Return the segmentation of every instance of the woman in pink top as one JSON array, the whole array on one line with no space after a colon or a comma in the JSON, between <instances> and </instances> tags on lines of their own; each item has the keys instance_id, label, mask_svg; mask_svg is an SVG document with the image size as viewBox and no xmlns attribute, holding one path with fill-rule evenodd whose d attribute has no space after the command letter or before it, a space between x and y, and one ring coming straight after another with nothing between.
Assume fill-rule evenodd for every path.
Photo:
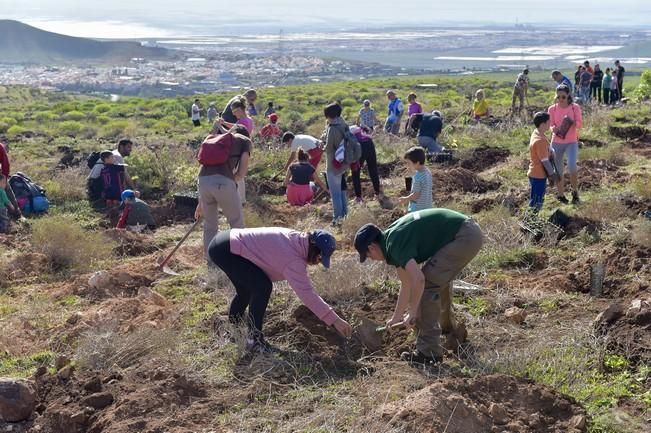
<instances>
[{"instance_id":1,"label":"woman in pink top","mask_svg":"<svg viewBox=\"0 0 651 433\"><path fill-rule=\"evenodd\" d=\"M244 101L240 100L236 100L231 103L230 107L233 114L237 118L236 124L240 124L246 127L249 133L249 137L253 137L254 123L253 119L249 117L246 111L246 106ZM235 124L227 122L220 118L220 124L229 129Z\"/></svg>"},{"instance_id":2,"label":"woman in pink top","mask_svg":"<svg viewBox=\"0 0 651 433\"><path fill-rule=\"evenodd\" d=\"M577 104L573 102L569 87L563 84L557 87L556 94L556 103L548 108L552 133L552 138L551 145L555 155L555 161L560 180L557 184L558 190L558 200L563 203L569 203L565 195L565 188L563 175L564 165L564 157L567 153L567 162L572 190L572 203L575 204L579 203L578 187L578 168L577 164L578 154L578 130L582 128L582 116L581 107Z\"/></svg>"},{"instance_id":3,"label":"woman in pink top","mask_svg":"<svg viewBox=\"0 0 651 433\"><path fill-rule=\"evenodd\" d=\"M423 112L422 105L416 101L417 97L416 93L410 93L408 96L408 100L409 104L408 109L408 118L405 129L405 133L409 135L410 133L414 134L418 132L418 128L417 115L422 115Z\"/></svg>"},{"instance_id":4,"label":"woman in pink top","mask_svg":"<svg viewBox=\"0 0 651 433\"><path fill-rule=\"evenodd\" d=\"M236 229L220 232L212 241L208 250L211 261L224 271L235 287L236 293L230 305L229 317L232 322L241 322L248 306L248 315L246 320L251 330L247 345L250 350L261 351L268 349L263 337L262 330L263 320L272 290L272 282L286 281L305 305L320 319L329 326L334 326L339 333L346 337L352 336L352 327L344 320L316 293L308 275L307 266L321 263L326 268L330 268L330 259L336 248L335 238L329 232L321 230L306 233L284 228L270 227L266 228Z\"/></svg>"}]
</instances>

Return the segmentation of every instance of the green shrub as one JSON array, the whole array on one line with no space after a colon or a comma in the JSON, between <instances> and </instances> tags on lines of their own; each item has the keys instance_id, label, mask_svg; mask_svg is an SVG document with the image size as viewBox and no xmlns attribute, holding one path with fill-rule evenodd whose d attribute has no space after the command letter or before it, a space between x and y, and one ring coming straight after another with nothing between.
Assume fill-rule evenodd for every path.
<instances>
[{"instance_id":1,"label":"green shrub","mask_svg":"<svg viewBox=\"0 0 651 433\"><path fill-rule=\"evenodd\" d=\"M634 92L634 97L639 100L643 100L651 98L651 70L647 69L642 73L639 85Z\"/></svg>"},{"instance_id":2,"label":"green shrub","mask_svg":"<svg viewBox=\"0 0 651 433\"><path fill-rule=\"evenodd\" d=\"M114 139L125 135L125 131L129 126L129 121L125 120L111 120L102 128L101 135L106 138Z\"/></svg>"},{"instance_id":3,"label":"green shrub","mask_svg":"<svg viewBox=\"0 0 651 433\"><path fill-rule=\"evenodd\" d=\"M112 255L113 242L98 232L84 230L74 217L66 215L60 215L38 219L32 222L32 243L34 248L45 255L52 270L57 271L62 271L74 269L79 270L87 270L95 261L108 258Z\"/></svg>"},{"instance_id":4,"label":"green shrub","mask_svg":"<svg viewBox=\"0 0 651 433\"><path fill-rule=\"evenodd\" d=\"M77 111L71 111L66 113L62 116L64 120L80 121L85 119L87 117L83 112Z\"/></svg>"},{"instance_id":5,"label":"green shrub","mask_svg":"<svg viewBox=\"0 0 651 433\"><path fill-rule=\"evenodd\" d=\"M34 119L38 122L43 123L52 122L58 119L58 116L50 111L42 111L35 114Z\"/></svg>"},{"instance_id":6,"label":"green shrub","mask_svg":"<svg viewBox=\"0 0 651 433\"><path fill-rule=\"evenodd\" d=\"M111 105L107 104L99 104L94 107L93 111L98 114L103 114L109 112L111 109Z\"/></svg>"},{"instance_id":7,"label":"green shrub","mask_svg":"<svg viewBox=\"0 0 651 433\"><path fill-rule=\"evenodd\" d=\"M12 117L3 117L0 119L0 123L7 125L7 129L12 126L16 125L18 123L16 119Z\"/></svg>"},{"instance_id":8,"label":"green shrub","mask_svg":"<svg viewBox=\"0 0 651 433\"><path fill-rule=\"evenodd\" d=\"M25 128L19 125L15 125L10 127L6 130L7 135L12 136L16 136L25 132L26 130Z\"/></svg>"},{"instance_id":9,"label":"green shrub","mask_svg":"<svg viewBox=\"0 0 651 433\"><path fill-rule=\"evenodd\" d=\"M72 120L67 120L58 124L56 128L56 132L60 135L77 137L83 129L84 125L80 122Z\"/></svg>"}]
</instances>

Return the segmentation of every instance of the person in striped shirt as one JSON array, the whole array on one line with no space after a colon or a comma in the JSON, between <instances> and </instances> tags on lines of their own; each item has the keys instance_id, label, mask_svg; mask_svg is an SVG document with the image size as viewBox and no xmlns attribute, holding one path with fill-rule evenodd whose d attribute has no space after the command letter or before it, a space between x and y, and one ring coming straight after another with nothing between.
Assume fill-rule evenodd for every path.
<instances>
[{"instance_id":1,"label":"person in striped shirt","mask_svg":"<svg viewBox=\"0 0 651 433\"><path fill-rule=\"evenodd\" d=\"M408 204L408 212L414 212L420 210L432 208L432 176L429 168L425 165L426 157L424 149L417 146L411 148L405 153L404 158L405 162L409 169L414 172L410 194L399 199L400 204Z\"/></svg>"}]
</instances>

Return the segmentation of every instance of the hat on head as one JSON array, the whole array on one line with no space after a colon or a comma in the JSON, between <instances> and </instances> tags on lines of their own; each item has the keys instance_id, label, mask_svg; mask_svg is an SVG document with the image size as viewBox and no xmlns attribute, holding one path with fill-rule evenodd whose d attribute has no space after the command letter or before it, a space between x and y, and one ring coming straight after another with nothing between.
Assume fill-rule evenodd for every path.
<instances>
[{"instance_id":1,"label":"hat on head","mask_svg":"<svg viewBox=\"0 0 651 433\"><path fill-rule=\"evenodd\" d=\"M325 268L330 268L330 260L332 255L336 249L336 240L333 235L329 232L324 230L316 230L311 233L310 239L314 244L321 252L321 262Z\"/></svg>"},{"instance_id":2,"label":"hat on head","mask_svg":"<svg viewBox=\"0 0 651 433\"><path fill-rule=\"evenodd\" d=\"M368 248L382 233L378 226L369 223L361 227L357 232L354 239L354 245L360 256L360 262L364 262L367 257Z\"/></svg>"},{"instance_id":3,"label":"hat on head","mask_svg":"<svg viewBox=\"0 0 651 433\"><path fill-rule=\"evenodd\" d=\"M364 105L370 105L371 101L367 99L366 98L363 102Z\"/></svg>"},{"instance_id":4,"label":"hat on head","mask_svg":"<svg viewBox=\"0 0 651 433\"><path fill-rule=\"evenodd\" d=\"M134 191L130 189L127 189L123 191L121 195L121 200L124 201L128 200L129 199L135 199L136 197L135 193Z\"/></svg>"},{"instance_id":5,"label":"hat on head","mask_svg":"<svg viewBox=\"0 0 651 433\"><path fill-rule=\"evenodd\" d=\"M275 113L273 113L269 115L269 120L274 123L276 123L278 120L278 115Z\"/></svg>"}]
</instances>

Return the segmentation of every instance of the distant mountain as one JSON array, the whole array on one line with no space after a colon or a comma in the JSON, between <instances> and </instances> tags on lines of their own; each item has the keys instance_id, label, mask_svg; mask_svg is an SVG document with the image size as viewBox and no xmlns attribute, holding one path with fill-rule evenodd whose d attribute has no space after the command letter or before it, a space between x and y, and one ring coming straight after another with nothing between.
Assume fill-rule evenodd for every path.
<instances>
[{"instance_id":1,"label":"distant mountain","mask_svg":"<svg viewBox=\"0 0 651 433\"><path fill-rule=\"evenodd\" d=\"M82 62L125 61L135 57L150 58L162 58L171 57L172 51L162 48L144 47L139 42L123 41L100 41L91 39L68 36L41 30L18 21L10 20L0 20L0 63L25 63L47 64L60 63L73 61Z\"/></svg>"}]
</instances>

